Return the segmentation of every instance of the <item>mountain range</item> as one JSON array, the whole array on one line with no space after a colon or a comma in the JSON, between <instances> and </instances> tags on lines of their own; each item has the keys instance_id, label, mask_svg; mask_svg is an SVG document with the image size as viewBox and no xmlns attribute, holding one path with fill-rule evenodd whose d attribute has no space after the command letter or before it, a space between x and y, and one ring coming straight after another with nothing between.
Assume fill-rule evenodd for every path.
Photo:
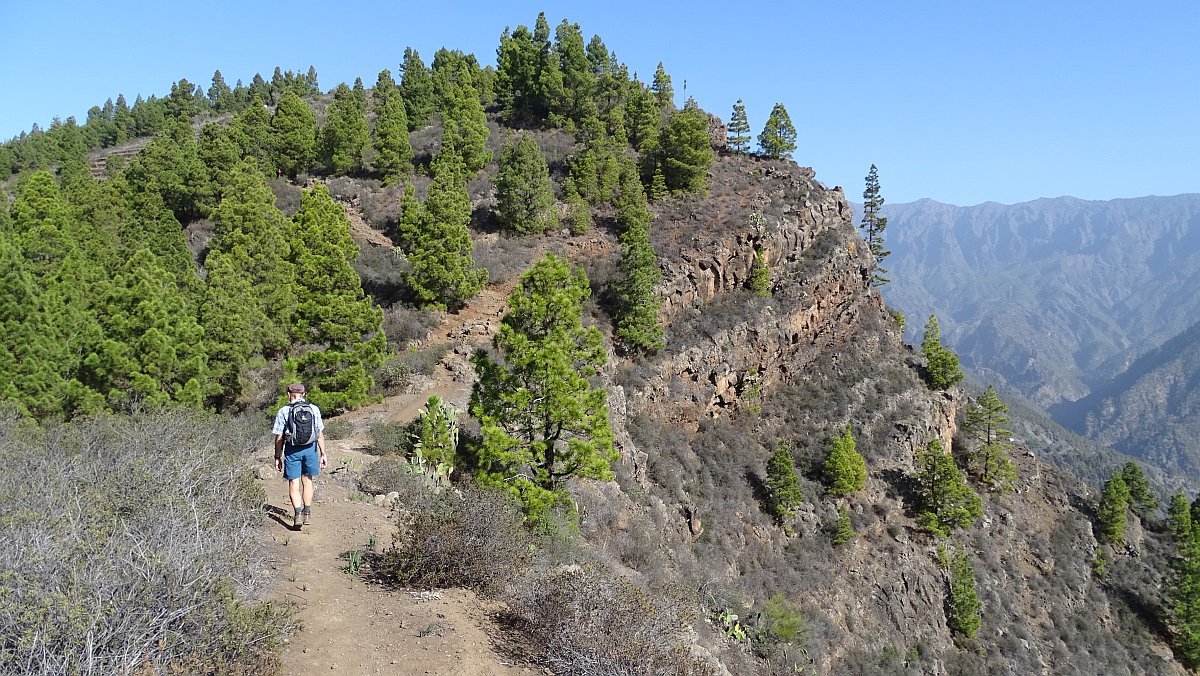
<instances>
[{"instance_id":1,"label":"mountain range","mask_svg":"<svg viewBox=\"0 0 1200 676\"><path fill-rule=\"evenodd\" d=\"M1064 196L1005 206L991 202L964 208L929 200L886 206L889 283L883 289L887 301L909 315L910 337L922 327L928 314L937 313L944 341L957 351L964 365L982 380L1006 386L1046 409L1064 426L1171 470L1181 469L1195 477L1200 467L1200 445L1186 431L1194 427L1193 384L1200 375L1200 328L1195 327L1200 294L1200 193L1093 202Z\"/></svg>"}]
</instances>

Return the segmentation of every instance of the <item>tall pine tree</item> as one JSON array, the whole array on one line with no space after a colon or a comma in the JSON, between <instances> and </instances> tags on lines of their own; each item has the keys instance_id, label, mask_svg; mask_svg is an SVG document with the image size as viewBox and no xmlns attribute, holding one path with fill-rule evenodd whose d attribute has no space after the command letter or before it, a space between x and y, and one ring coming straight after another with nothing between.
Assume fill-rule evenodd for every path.
<instances>
[{"instance_id":1,"label":"tall pine tree","mask_svg":"<svg viewBox=\"0 0 1200 676\"><path fill-rule=\"evenodd\" d=\"M429 126L436 104L431 74L416 50L406 47L404 54L400 87L406 111L406 115L410 132Z\"/></svg>"},{"instance_id":2,"label":"tall pine tree","mask_svg":"<svg viewBox=\"0 0 1200 676\"><path fill-rule=\"evenodd\" d=\"M413 152L410 141L408 123L403 100L397 94L385 98L376 117L373 138L373 145L375 152L374 167L381 175L383 183L388 186L397 184L405 174L411 172Z\"/></svg>"},{"instance_id":3,"label":"tall pine tree","mask_svg":"<svg viewBox=\"0 0 1200 676\"><path fill-rule=\"evenodd\" d=\"M1009 439L1012 432L1005 427L1008 423L1007 407L999 398L993 385L989 385L988 390L974 402L968 405L964 428L977 444L970 457L976 464L975 474L982 483L995 489L1011 489L1016 480L1016 473L1008 454L1011 444Z\"/></svg>"},{"instance_id":4,"label":"tall pine tree","mask_svg":"<svg viewBox=\"0 0 1200 676\"><path fill-rule=\"evenodd\" d=\"M425 222L419 232L412 233L415 238L411 245L409 257L411 268L408 280L410 288L418 304L429 307L457 310L480 291L486 282L487 270L476 267L472 255L472 243L468 227L471 215L471 205L465 182L465 170L459 157L444 142L442 151L434 163L435 177L428 190L428 196L423 209Z\"/></svg>"},{"instance_id":5,"label":"tall pine tree","mask_svg":"<svg viewBox=\"0 0 1200 676\"><path fill-rule=\"evenodd\" d=\"M326 120L318 135L318 154L320 161L329 172L335 175L344 175L361 169L366 146L369 141L369 135L365 113L365 106L348 86L342 82L335 91L334 100L330 105Z\"/></svg>"},{"instance_id":6,"label":"tall pine tree","mask_svg":"<svg viewBox=\"0 0 1200 676\"><path fill-rule=\"evenodd\" d=\"M763 129L758 138L761 151L764 156L775 159L791 159L793 153L796 148L796 130L785 107L782 103L777 103L773 108Z\"/></svg>"},{"instance_id":7,"label":"tall pine tree","mask_svg":"<svg viewBox=\"0 0 1200 676\"><path fill-rule=\"evenodd\" d=\"M887 270L880 264L891 253L884 248L884 242L883 233L889 220L880 212L885 201L881 195L876 165L872 164L865 181L863 216L860 226L866 238L869 249L876 259L876 265L871 282L873 286L881 286L891 281L885 277Z\"/></svg>"},{"instance_id":8,"label":"tall pine tree","mask_svg":"<svg viewBox=\"0 0 1200 676\"><path fill-rule=\"evenodd\" d=\"M324 185L318 184L303 193L300 208L289 224L290 260L296 271L296 305L294 331L300 343L317 347L286 360L286 380L300 380L309 385L309 399L326 411L343 411L371 401L370 390L373 383L369 373L382 363L386 342L382 327L382 311L364 294L359 277L352 264L359 250L350 235L349 223L342 207L333 201Z\"/></svg>"},{"instance_id":9,"label":"tall pine tree","mask_svg":"<svg viewBox=\"0 0 1200 676\"><path fill-rule=\"evenodd\" d=\"M300 173L308 170L315 158L317 130L315 114L309 106L293 91L289 89L283 93L271 121L272 143L275 167L293 179Z\"/></svg>"},{"instance_id":10,"label":"tall pine tree","mask_svg":"<svg viewBox=\"0 0 1200 676\"><path fill-rule=\"evenodd\" d=\"M496 189L497 213L501 226L507 230L521 234L542 233L557 226L557 211L547 163L536 141L530 135L522 133L518 140L505 146L499 161L499 172L495 182Z\"/></svg>"},{"instance_id":11,"label":"tall pine tree","mask_svg":"<svg viewBox=\"0 0 1200 676\"><path fill-rule=\"evenodd\" d=\"M729 140L730 145L735 151L744 152L748 150L751 138L750 134L751 128L742 99L738 99L733 108L731 117L727 129L730 135Z\"/></svg>"},{"instance_id":12,"label":"tall pine tree","mask_svg":"<svg viewBox=\"0 0 1200 676\"><path fill-rule=\"evenodd\" d=\"M479 378L471 393L470 412L480 421L482 438L477 454L478 478L484 483L500 486L516 495L535 518L564 497L565 480L573 476L606 480L612 477L610 465L616 458L604 387L593 387L589 382L606 360L599 330L582 326L582 303L591 293L585 273L554 254L548 254L523 275L509 298L509 309L493 342L503 361L496 362L483 350L477 351L472 360Z\"/></svg>"}]
</instances>

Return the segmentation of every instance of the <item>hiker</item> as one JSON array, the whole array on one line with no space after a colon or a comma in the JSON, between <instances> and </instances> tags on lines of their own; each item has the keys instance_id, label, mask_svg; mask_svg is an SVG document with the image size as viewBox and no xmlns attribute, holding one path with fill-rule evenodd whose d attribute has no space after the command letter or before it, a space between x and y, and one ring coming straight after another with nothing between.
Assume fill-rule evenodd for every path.
<instances>
[{"instance_id":1,"label":"hiker","mask_svg":"<svg viewBox=\"0 0 1200 676\"><path fill-rule=\"evenodd\" d=\"M292 529L299 529L310 522L314 488L313 480L327 464L327 459L323 432L324 426L319 408L303 399L306 391L304 384L296 383L287 386L289 403L278 410L272 431L275 436L275 465L289 484L289 495L294 511Z\"/></svg>"}]
</instances>

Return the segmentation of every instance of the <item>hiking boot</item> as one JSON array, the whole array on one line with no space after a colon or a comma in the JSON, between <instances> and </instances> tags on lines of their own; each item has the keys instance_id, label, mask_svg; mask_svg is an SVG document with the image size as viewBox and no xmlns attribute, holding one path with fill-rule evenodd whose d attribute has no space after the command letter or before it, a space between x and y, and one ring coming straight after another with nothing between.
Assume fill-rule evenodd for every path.
<instances>
[{"instance_id":1,"label":"hiking boot","mask_svg":"<svg viewBox=\"0 0 1200 676\"><path fill-rule=\"evenodd\" d=\"M300 512L295 512L293 518L292 529L299 531L305 523L305 519L304 515Z\"/></svg>"},{"instance_id":2,"label":"hiking boot","mask_svg":"<svg viewBox=\"0 0 1200 676\"><path fill-rule=\"evenodd\" d=\"M309 525L311 522L311 512L309 507L305 507L301 514L302 525Z\"/></svg>"}]
</instances>

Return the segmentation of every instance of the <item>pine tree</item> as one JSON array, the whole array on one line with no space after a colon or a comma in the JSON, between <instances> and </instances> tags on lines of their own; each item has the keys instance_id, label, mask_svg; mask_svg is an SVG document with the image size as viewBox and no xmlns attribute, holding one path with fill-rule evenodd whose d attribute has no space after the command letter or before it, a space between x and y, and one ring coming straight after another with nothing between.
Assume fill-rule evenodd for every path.
<instances>
[{"instance_id":1,"label":"pine tree","mask_svg":"<svg viewBox=\"0 0 1200 676\"><path fill-rule=\"evenodd\" d=\"M650 242L645 225L634 222L620 234L621 256L618 262L619 277L616 283L616 337L629 352L649 352L659 350L665 346L664 329L658 316L663 300L654 291L662 276L656 254Z\"/></svg>"},{"instance_id":2,"label":"pine tree","mask_svg":"<svg viewBox=\"0 0 1200 676\"><path fill-rule=\"evenodd\" d=\"M580 122L586 102L594 107L593 93L595 80L587 54L579 24L573 24L564 19L556 28L554 52L557 67L561 74L563 96L555 104L556 112L565 119Z\"/></svg>"},{"instance_id":3,"label":"pine tree","mask_svg":"<svg viewBox=\"0 0 1200 676\"><path fill-rule=\"evenodd\" d=\"M274 166L292 179L309 168L315 158L317 130L315 114L309 106L301 100L294 91L288 90L282 94L271 122L272 145L274 153Z\"/></svg>"},{"instance_id":4,"label":"pine tree","mask_svg":"<svg viewBox=\"0 0 1200 676\"><path fill-rule=\"evenodd\" d=\"M89 382L99 391L107 393L109 404L116 409L125 409L132 405L157 407L176 402L195 408L201 407L207 397L215 392L210 380L204 333L178 289L173 275L158 265L152 253L142 248L129 259L123 272L114 279L102 304L103 311L98 313L105 335L103 342L83 361Z\"/></svg>"},{"instance_id":5,"label":"pine tree","mask_svg":"<svg viewBox=\"0 0 1200 676\"><path fill-rule=\"evenodd\" d=\"M943 448L940 441L935 438L917 454L917 479L920 510L917 520L919 526L928 531L946 538L952 529L969 527L982 513L982 502L978 495L967 485L953 459Z\"/></svg>"},{"instance_id":6,"label":"pine tree","mask_svg":"<svg viewBox=\"0 0 1200 676\"><path fill-rule=\"evenodd\" d=\"M980 627L982 606L976 591L975 574L965 550L959 550L951 559L948 572L949 576L949 598L947 604L947 623L950 629L968 638L974 637Z\"/></svg>"},{"instance_id":7,"label":"pine tree","mask_svg":"<svg viewBox=\"0 0 1200 676\"><path fill-rule=\"evenodd\" d=\"M396 185L403 176L412 171L412 161L413 153L410 141L408 124L403 100L397 95L392 95L385 98L376 117L373 139L373 145L375 152L374 168L380 173L385 186Z\"/></svg>"},{"instance_id":8,"label":"pine tree","mask_svg":"<svg viewBox=\"0 0 1200 676\"><path fill-rule=\"evenodd\" d=\"M410 132L429 126L436 104L431 75L417 51L406 47L403 60L400 89L404 102Z\"/></svg>"},{"instance_id":9,"label":"pine tree","mask_svg":"<svg viewBox=\"0 0 1200 676\"><path fill-rule=\"evenodd\" d=\"M853 527L848 508L844 505L839 507L832 544L836 547L849 542L855 538L856 532Z\"/></svg>"},{"instance_id":10,"label":"pine tree","mask_svg":"<svg viewBox=\"0 0 1200 676\"><path fill-rule=\"evenodd\" d=\"M751 129L744 104L739 98L733 107L731 118L727 128L730 135L729 141L732 148L738 152L746 152L749 148L751 138L750 133Z\"/></svg>"},{"instance_id":11,"label":"pine tree","mask_svg":"<svg viewBox=\"0 0 1200 676\"><path fill-rule=\"evenodd\" d=\"M216 123L210 122L202 128L197 145L197 155L207 170L208 180L212 188L200 207L207 213L211 213L219 203L229 182L230 173L242 158L241 150L229 130Z\"/></svg>"},{"instance_id":12,"label":"pine tree","mask_svg":"<svg viewBox=\"0 0 1200 676\"><path fill-rule=\"evenodd\" d=\"M661 115L653 93L639 83L635 83L626 105L625 116L629 142L637 152L650 153L658 144L658 131L661 121Z\"/></svg>"},{"instance_id":13,"label":"pine tree","mask_svg":"<svg viewBox=\"0 0 1200 676\"><path fill-rule=\"evenodd\" d=\"M383 313L362 290L359 276L352 266L359 250L350 235L350 226L342 207L333 201L324 185L318 184L303 193L300 208L291 221L289 230L290 260L296 271L297 300L294 332L301 343L318 347L286 360L286 380L300 380L309 385L308 399L327 411L342 411L373 401L369 392L373 384L369 372L382 363L387 340L381 327Z\"/></svg>"},{"instance_id":14,"label":"pine tree","mask_svg":"<svg viewBox=\"0 0 1200 676\"><path fill-rule=\"evenodd\" d=\"M993 385L989 385L987 391L974 402L968 406L964 428L977 444L976 449L971 454L971 459L979 464L976 474L982 483L995 489L1004 490L1011 489L1017 478L1015 469L1008 455L1011 445L1009 439L1012 432L1004 426L1008 424L1007 407L999 398Z\"/></svg>"},{"instance_id":15,"label":"pine tree","mask_svg":"<svg viewBox=\"0 0 1200 676\"><path fill-rule=\"evenodd\" d=\"M342 82L335 91L334 100L330 105L326 120L318 135L318 157L323 166L334 175L343 175L361 169L365 148L370 139L365 114L365 108L351 89Z\"/></svg>"},{"instance_id":16,"label":"pine tree","mask_svg":"<svg viewBox=\"0 0 1200 676\"><path fill-rule=\"evenodd\" d=\"M126 170L126 177L134 189L157 192L165 204L181 223L187 223L204 215L202 205L209 201L212 189L208 179L208 172L200 158L196 138L189 119L178 117L168 121L160 133L138 155Z\"/></svg>"},{"instance_id":17,"label":"pine tree","mask_svg":"<svg viewBox=\"0 0 1200 676\"><path fill-rule=\"evenodd\" d=\"M511 32L506 29L500 39L500 45L497 50L497 68L496 73L497 101L500 106L504 120L510 125L531 122L540 116L544 120L548 104L539 96L538 75L538 55L533 40L533 35L526 26L519 26L516 30Z\"/></svg>"},{"instance_id":18,"label":"pine tree","mask_svg":"<svg viewBox=\"0 0 1200 676\"><path fill-rule=\"evenodd\" d=\"M1158 499L1151 489L1140 466L1136 461L1129 461L1122 470L1122 476L1130 494L1130 507L1140 516L1144 516L1158 509L1159 505Z\"/></svg>"},{"instance_id":19,"label":"pine tree","mask_svg":"<svg viewBox=\"0 0 1200 676\"><path fill-rule=\"evenodd\" d=\"M472 175L480 170L492 160L492 153L487 147L487 141L490 131L486 122L486 116L477 91L471 83L467 64L460 61L455 68L453 79L446 84L439 101L444 129L442 139L443 152L448 146L461 160L466 172Z\"/></svg>"},{"instance_id":20,"label":"pine tree","mask_svg":"<svg viewBox=\"0 0 1200 676\"><path fill-rule=\"evenodd\" d=\"M582 304L591 291L583 270L550 253L530 268L510 295L508 311L492 343L504 360L496 363L483 349L471 358L479 379L472 389L470 413L480 421L482 440L477 451L478 475L482 483L500 486L519 497L534 518L563 498L564 481L573 476L606 480L612 478L610 463L616 460L604 387L594 387L588 382L605 362L605 352L598 328L582 326Z\"/></svg>"},{"instance_id":21,"label":"pine tree","mask_svg":"<svg viewBox=\"0 0 1200 676\"><path fill-rule=\"evenodd\" d=\"M758 138L761 151L764 156L775 159L791 159L792 154L796 147L796 131L786 109L782 103L777 103L773 108L763 129Z\"/></svg>"},{"instance_id":22,"label":"pine tree","mask_svg":"<svg viewBox=\"0 0 1200 676\"><path fill-rule=\"evenodd\" d=\"M1177 493L1171 497L1168 509L1168 527L1176 547L1176 555L1171 560L1164 591L1168 616L1173 632L1172 641L1176 656L1190 668L1200 664L1200 533L1196 530L1195 512L1182 493Z\"/></svg>"},{"instance_id":23,"label":"pine tree","mask_svg":"<svg viewBox=\"0 0 1200 676\"><path fill-rule=\"evenodd\" d=\"M471 254L472 244L468 226L471 214L470 199L466 189L465 172L461 161L452 149L443 144L443 150L435 160L435 177L428 190L423 228L415 236L409 257L411 267L408 282L418 304L428 307L457 310L482 289L487 280L487 271L476 267Z\"/></svg>"},{"instance_id":24,"label":"pine tree","mask_svg":"<svg viewBox=\"0 0 1200 676\"><path fill-rule=\"evenodd\" d=\"M1192 520L1190 507L1183 493L1176 493L1170 498L1168 509L1168 529L1176 543L1181 546L1185 545L1192 539L1194 531L1194 525Z\"/></svg>"},{"instance_id":25,"label":"pine tree","mask_svg":"<svg viewBox=\"0 0 1200 676\"><path fill-rule=\"evenodd\" d=\"M747 285L748 289L757 296L768 297L772 296L772 284L770 274L770 270L766 261L765 254L761 248L756 247L754 259L751 267Z\"/></svg>"},{"instance_id":26,"label":"pine tree","mask_svg":"<svg viewBox=\"0 0 1200 676\"><path fill-rule=\"evenodd\" d=\"M249 104L234 120L230 127L230 134L241 149L242 156L257 159L261 171L274 175L274 150L272 146L271 119L261 98L253 97Z\"/></svg>"},{"instance_id":27,"label":"pine tree","mask_svg":"<svg viewBox=\"0 0 1200 676\"><path fill-rule=\"evenodd\" d=\"M844 496L860 490L865 487L867 475L865 460L857 451L850 423L847 423L843 433L835 439L823 466L828 493L835 496Z\"/></svg>"},{"instance_id":28,"label":"pine tree","mask_svg":"<svg viewBox=\"0 0 1200 676\"><path fill-rule=\"evenodd\" d=\"M884 248L883 232L885 231L888 219L880 212L885 201L881 195L876 165L872 164L865 181L863 216L860 226L866 238L869 249L876 260L876 265L871 282L874 287L882 286L890 281L885 275L887 271L880 263L891 253Z\"/></svg>"},{"instance_id":29,"label":"pine tree","mask_svg":"<svg viewBox=\"0 0 1200 676\"><path fill-rule=\"evenodd\" d=\"M245 160L232 171L230 187L214 214L215 229L206 263L209 269L207 280L210 292L218 292L218 297L208 294L202 321L211 338L250 349L240 356L230 355L235 372L242 360L259 351L272 355L285 352L291 345L291 329L296 304L294 268L289 262L290 249L283 216L275 206L275 198L253 160ZM235 329L219 329L220 326L234 326L251 333L221 338L221 334Z\"/></svg>"},{"instance_id":30,"label":"pine tree","mask_svg":"<svg viewBox=\"0 0 1200 676\"><path fill-rule=\"evenodd\" d=\"M931 388L935 390L945 390L955 385L963 379L964 375L959 366L958 356L950 349L942 345L940 337L940 326L936 315L931 314L925 327L922 345L922 351L927 363L926 367L928 380Z\"/></svg>"},{"instance_id":31,"label":"pine tree","mask_svg":"<svg viewBox=\"0 0 1200 676\"><path fill-rule=\"evenodd\" d=\"M1103 543L1118 545L1123 544L1127 520L1127 513L1130 501L1130 493L1121 472L1117 470L1104 485L1101 495L1097 513L1098 523L1098 540Z\"/></svg>"},{"instance_id":32,"label":"pine tree","mask_svg":"<svg viewBox=\"0 0 1200 676\"><path fill-rule=\"evenodd\" d=\"M661 61L659 62L654 75L651 88L658 110L667 114L675 112L674 91L670 77L666 72Z\"/></svg>"},{"instance_id":33,"label":"pine tree","mask_svg":"<svg viewBox=\"0 0 1200 676\"><path fill-rule=\"evenodd\" d=\"M391 74L390 70L384 69L377 75L377 80L371 92L375 110L381 109L386 104L388 100L399 95L399 89Z\"/></svg>"},{"instance_id":34,"label":"pine tree","mask_svg":"<svg viewBox=\"0 0 1200 676\"><path fill-rule=\"evenodd\" d=\"M564 187L564 201L567 206L571 234L580 235L585 233L592 227L592 216L590 206L574 187L574 183L568 175Z\"/></svg>"},{"instance_id":35,"label":"pine tree","mask_svg":"<svg viewBox=\"0 0 1200 676\"><path fill-rule=\"evenodd\" d=\"M557 210L547 164L537 143L530 135L522 133L518 140L505 146L501 153L498 174L495 181L498 218L503 228L521 234L532 234L541 233L557 227Z\"/></svg>"},{"instance_id":36,"label":"pine tree","mask_svg":"<svg viewBox=\"0 0 1200 676\"><path fill-rule=\"evenodd\" d=\"M365 115L368 104L368 99L365 87L361 77L356 77L352 87L351 92L359 110Z\"/></svg>"},{"instance_id":37,"label":"pine tree","mask_svg":"<svg viewBox=\"0 0 1200 676\"><path fill-rule=\"evenodd\" d=\"M702 193L707 191L706 175L714 156L707 128L708 122L705 114L696 108L686 108L671 116L659 140L658 158L668 189L673 192Z\"/></svg>"},{"instance_id":38,"label":"pine tree","mask_svg":"<svg viewBox=\"0 0 1200 676\"><path fill-rule=\"evenodd\" d=\"M211 86L207 93L209 103L215 113L219 114L231 111L234 107L235 103L232 92L224 79L220 70L216 70L213 75Z\"/></svg>"},{"instance_id":39,"label":"pine tree","mask_svg":"<svg viewBox=\"0 0 1200 676\"><path fill-rule=\"evenodd\" d=\"M72 370L75 364L67 341L62 339L55 323L63 318L49 314L56 306L44 304L43 292L30 273L20 249L8 231L0 228L0 399L17 404L19 410L38 419L60 418L69 413L63 401ZM6 209L0 208L0 213L7 213Z\"/></svg>"},{"instance_id":40,"label":"pine tree","mask_svg":"<svg viewBox=\"0 0 1200 676\"><path fill-rule=\"evenodd\" d=\"M535 113L539 119L543 117L550 126L562 126L566 120L557 110L561 107L557 104L566 97L562 72L550 39L550 28L544 13L539 13L535 23L532 38L534 58L534 89L536 93L535 104Z\"/></svg>"},{"instance_id":41,"label":"pine tree","mask_svg":"<svg viewBox=\"0 0 1200 676\"><path fill-rule=\"evenodd\" d=\"M795 467L790 445L785 440L779 440L773 453L766 466L766 483L768 506L773 515L784 528L790 532L790 522L796 510L803 501L803 494Z\"/></svg>"}]
</instances>

